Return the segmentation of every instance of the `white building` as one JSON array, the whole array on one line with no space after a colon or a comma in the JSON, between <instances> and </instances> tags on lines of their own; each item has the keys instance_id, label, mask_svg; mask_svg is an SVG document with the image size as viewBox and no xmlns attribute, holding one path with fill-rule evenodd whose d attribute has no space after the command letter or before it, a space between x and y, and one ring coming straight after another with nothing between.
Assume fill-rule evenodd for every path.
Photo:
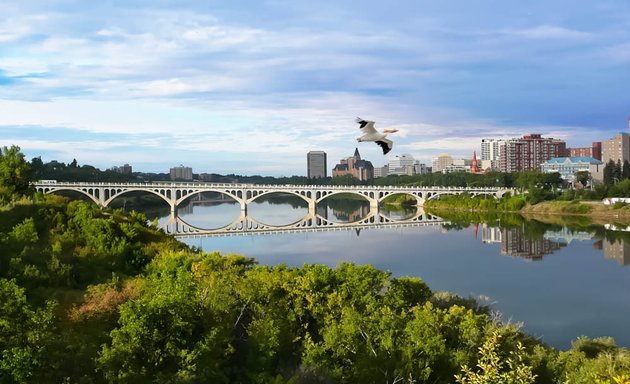
<instances>
[{"instance_id":1,"label":"white building","mask_svg":"<svg viewBox=\"0 0 630 384\"><path fill-rule=\"evenodd\" d=\"M482 139L481 144L481 156L482 164L488 164L491 169L499 169L500 151L500 143L504 140L498 139ZM487 169L489 167L484 167L482 165L483 169ZM485 160L488 163L484 163Z\"/></svg>"},{"instance_id":2,"label":"white building","mask_svg":"<svg viewBox=\"0 0 630 384\"><path fill-rule=\"evenodd\" d=\"M575 180L575 173L582 171L590 171L592 165L599 165L603 163L599 160L589 157L560 157L550 159L541 164L541 169L543 173L550 173L555 172L560 173L562 179L567 182L573 184Z\"/></svg>"},{"instance_id":3,"label":"white building","mask_svg":"<svg viewBox=\"0 0 630 384\"><path fill-rule=\"evenodd\" d=\"M411 155L407 154L402 155L393 157L389 159L388 168L388 174L393 175L413 175L415 172L414 168L414 164L415 160Z\"/></svg>"}]
</instances>

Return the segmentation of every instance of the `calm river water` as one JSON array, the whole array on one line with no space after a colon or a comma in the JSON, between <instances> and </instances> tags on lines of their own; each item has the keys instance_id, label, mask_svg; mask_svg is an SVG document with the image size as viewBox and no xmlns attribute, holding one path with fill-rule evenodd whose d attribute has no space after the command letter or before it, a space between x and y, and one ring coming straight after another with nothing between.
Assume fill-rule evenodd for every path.
<instances>
[{"instance_id":1,"label":"calm river water","mask_svg":"<svg viewBox=\"0 0 630 384\"><path fill-rule=\"evenodd\" d=\"M590 337L613 336L618 345L630 348L630 242L608 239L603 228L575 231L560 227L546 229L537 223L535 233L528 233L526 223L520 226L505 228L470 224L451 229L440 226L371 229L197 238L186 238L181 241L209 252L236 253L255 258L261 265L279 265L299 266L312 263L323 264L334 267L341 262L371 264L396 276L421 277L433 291L449 291L465 297L480 298L502 314L503 320L523 324L523 331L540 338L548 344L561 349L569 349L572 340L583 334ZM187 223L204 228L218 228L231 222L239 216L238 204L196 202L179 208L179 214ZM267 224L280 225L295 222L307 214L307 207L269 201L251 204L248 209L249 215ZM355 201L343 209L344 204L317 208L330 219L341 222L353 221L365 214L369 207ZM403 218L404 212L391 215ZM159 220L164 223L168 216L164 215Z\"/></svg>"}]
</instances>

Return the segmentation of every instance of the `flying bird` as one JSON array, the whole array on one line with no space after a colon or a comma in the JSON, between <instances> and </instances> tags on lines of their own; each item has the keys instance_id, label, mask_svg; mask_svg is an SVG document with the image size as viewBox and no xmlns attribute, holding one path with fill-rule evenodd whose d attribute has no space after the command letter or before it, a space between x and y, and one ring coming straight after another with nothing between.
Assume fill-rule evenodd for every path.
<instances>
[{"instance_id":1,"label":"flying bird","mask_svg":"<svg viewBox=\"0 0 630 384\"><path fill-rule=\"evenodd\" d=\"M359 117L354 120L360 124L360 128L364 136L357 138L357 142L372 141L379 145L383 150L384 155L390 152L393 146L393 142L385 137L387 133L393 133L398 132L398 130L392 129L383 130L382 133L378 131L374 128L374 122L365 120Z\"/></svg>"}]
</instances>

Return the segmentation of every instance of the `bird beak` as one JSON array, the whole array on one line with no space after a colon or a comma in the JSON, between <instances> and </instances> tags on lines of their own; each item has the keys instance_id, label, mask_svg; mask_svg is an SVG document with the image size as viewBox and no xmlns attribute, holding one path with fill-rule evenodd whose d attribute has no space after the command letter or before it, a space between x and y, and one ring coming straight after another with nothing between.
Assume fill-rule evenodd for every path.
<instances>
[{"instance_id":1,"label":"bird beak","mask_svg":"<svg viewBox=\"0 0 630 384\"><path fill-rule=\"evenodd\" d=\"M394 133L399 131L396 129L386 129L388 130L383 130L384 133Z\"/></svg>"}]
</instances>

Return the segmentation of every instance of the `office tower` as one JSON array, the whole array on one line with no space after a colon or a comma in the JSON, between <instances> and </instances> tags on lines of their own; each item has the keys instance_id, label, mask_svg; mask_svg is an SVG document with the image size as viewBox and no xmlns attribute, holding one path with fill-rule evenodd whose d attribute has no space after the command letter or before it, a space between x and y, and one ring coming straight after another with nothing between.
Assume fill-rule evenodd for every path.
<instances>
[{"instance_id":1,"label":"office tower","mask_svg":"<svg viewBox=\"0 0 630 384\"><path fill-rule=\"evenodd\" d=\"M307 155L307 178L323 178L327 177L327 157L325 151L310 151Z\"/></svg>"}]
</instances>

